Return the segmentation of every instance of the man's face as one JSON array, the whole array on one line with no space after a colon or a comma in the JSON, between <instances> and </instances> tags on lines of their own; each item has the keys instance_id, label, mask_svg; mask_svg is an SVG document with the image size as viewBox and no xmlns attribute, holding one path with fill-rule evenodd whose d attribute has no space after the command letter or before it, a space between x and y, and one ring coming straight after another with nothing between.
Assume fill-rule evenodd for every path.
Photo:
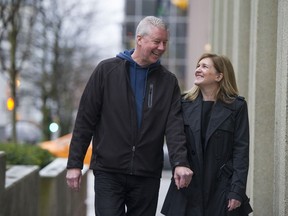
<instances>
[{"instance_id":1,"label":"man's face","mask_svg":"<svg viewBox=\"0 0 288 216\"><path fill-rule=\"evenodd\" d=\"M151 27L150 33L146 35L142 36L137 36L137 40L140 57L140 61L142 66L146 66L151 64L157 62L162 55L166 50L166 48L168 40L168 32L164 29L153 27Z\"/></svg>"}]
</instances>

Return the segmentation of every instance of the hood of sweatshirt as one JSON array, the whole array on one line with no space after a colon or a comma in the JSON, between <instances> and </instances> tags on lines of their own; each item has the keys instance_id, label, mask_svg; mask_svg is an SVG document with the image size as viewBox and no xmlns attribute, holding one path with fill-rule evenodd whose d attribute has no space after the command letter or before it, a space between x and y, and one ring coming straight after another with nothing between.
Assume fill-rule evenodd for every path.
<instances>
[{"instance_id":1,"label":"hood of sweatshirt","mask_svg":"<svg viewBox=\"0 0 288 216\"><path fill-rule=\"evenodd\" d=\"M130 63L129 72L129 78L131 87L135 97L136 107L137 118L138 128L140 128L142 120L142 112L146 89L148 73L152 70L151 69L160 65L160 61L159 60L155 63L150 65L149 66L144 68L139 65L133 60L131 56L134 51L134 49L130 50L125 50L125 51L118 54L117 57L126 60Z\"/></svg>"},{"instance_id":2,"label":"hood of sweatshirt","mask_svg":"<svg viewBox=\"0 0 288 216\"><path fill-rule=\"evenodd\" d=\"M132 58L131 56L133 53L135 49L130 49L132 50L126 50L123 52L121 52L116 56L122 59L126 60L133 64L135 64L136 68L137 67L143 68L135 62ZM158 60L158 61L152 64L147 67L146 68L146 69L150 69L149 72L151 69L151 68L155 67L159 65L160 65L160 60Z\"/></svg>"}]
</instances>

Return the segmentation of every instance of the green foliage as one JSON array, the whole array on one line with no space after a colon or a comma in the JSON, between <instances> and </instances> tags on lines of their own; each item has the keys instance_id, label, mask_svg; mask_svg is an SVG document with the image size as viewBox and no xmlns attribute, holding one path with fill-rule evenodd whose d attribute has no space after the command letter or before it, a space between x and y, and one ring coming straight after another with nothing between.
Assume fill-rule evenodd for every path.
<instances>
[{"instance_id":1,"label":"green foliage","mask_svg":"<svg viewBox=\"0 0 288 216\"><path fill-rule=\"evenodd\" d=\"M0 144L0 151L4 151L6 155L6 164L9 165L37 165L41 168L40 169L44 167L50 163L54 158L54 156L48 151L38 146L34 145L25 144L1 143Z\"/></svg>"}]
</instances>

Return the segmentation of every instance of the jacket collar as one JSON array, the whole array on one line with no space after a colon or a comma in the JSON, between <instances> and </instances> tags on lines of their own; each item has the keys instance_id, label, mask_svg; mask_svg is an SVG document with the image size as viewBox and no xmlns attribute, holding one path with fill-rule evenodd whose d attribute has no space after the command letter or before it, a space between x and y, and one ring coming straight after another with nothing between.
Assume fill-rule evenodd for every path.
<instances>
[{"instance_id":1,"label":"jacket collar","mask_svg":"<svg viewBox=\"0 0 288 216\"><path fill-rule=\"evenodd\" d=\"M199 96L193 101L188 101L184 100L182 103L183 113L184 123L189 126L191 130L195 136L195 141L199 144L196 144L197 151L201 149L200 153L201 151L202 153L201 135L200 130L201 132L201 118L202 102L202 98L203 97ZM226 104L220 101L217 101L212 109L210 121L206 132L206 136L205 149L207 146L207 144L210 138L217 128L232 114L233 110L233 103L231 104Z\"/></svg>"}]
</instances>

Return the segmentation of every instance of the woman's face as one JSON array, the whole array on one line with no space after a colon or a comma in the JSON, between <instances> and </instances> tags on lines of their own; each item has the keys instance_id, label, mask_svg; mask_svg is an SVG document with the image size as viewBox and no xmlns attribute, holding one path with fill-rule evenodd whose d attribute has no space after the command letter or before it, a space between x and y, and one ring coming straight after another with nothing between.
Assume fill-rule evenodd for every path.
<instances>
[{"instance_id":1,"label":"woman's face","mask_svg":"<svg viewBox=\"0 0 288 216\"><path fill-rule=\"evenodd\" d=\"M198 62L195 72L195 77L194 84L200 87L200 88L209 87L217 87L219 86L219 82L222 78L223 73L218 73L214 67L212 60L209 58L204 58Z\"/></svg>"}]
</instances>

